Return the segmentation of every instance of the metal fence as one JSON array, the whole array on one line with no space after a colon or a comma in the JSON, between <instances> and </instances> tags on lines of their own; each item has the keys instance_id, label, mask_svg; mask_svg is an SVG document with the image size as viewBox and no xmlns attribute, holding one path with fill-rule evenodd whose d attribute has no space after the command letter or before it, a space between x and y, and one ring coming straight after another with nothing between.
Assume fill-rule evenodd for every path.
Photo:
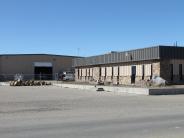
<instances>
[{"instance_id":1,"label":"metal fence","mask_svg":"<svg viewBox=\"0 0 184 138\"><path fill-rule=\"evenodd\" d=\"M59 80L60 78L58 73L54 74L0 74L0 81L10 81L19 79L24 80Z\"/></svg>"}]
</instances>

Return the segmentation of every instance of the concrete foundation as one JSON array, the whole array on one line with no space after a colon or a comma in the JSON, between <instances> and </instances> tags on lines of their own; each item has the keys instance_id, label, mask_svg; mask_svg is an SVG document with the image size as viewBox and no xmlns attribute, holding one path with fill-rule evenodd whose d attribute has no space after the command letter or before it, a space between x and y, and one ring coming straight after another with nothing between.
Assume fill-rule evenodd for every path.
<instances>
[{"instance_id":1,"label":"concrete foundation","mask_svg":"<svg viewBox=\"0 0 184 138\"><path fill-rule=\"evenodd\" d=\"M52 85L61 87L65 88L80 89L86 90L95 91L96 91L100 88L104 90L104 91L111 92L118 92L130 94L151 95L169 95L180 94L184 94L184 88L145 88L129 87L122 87L106 86L99 86L87 85L71 84L54 84Z\"/></svg>"}]
</instances>

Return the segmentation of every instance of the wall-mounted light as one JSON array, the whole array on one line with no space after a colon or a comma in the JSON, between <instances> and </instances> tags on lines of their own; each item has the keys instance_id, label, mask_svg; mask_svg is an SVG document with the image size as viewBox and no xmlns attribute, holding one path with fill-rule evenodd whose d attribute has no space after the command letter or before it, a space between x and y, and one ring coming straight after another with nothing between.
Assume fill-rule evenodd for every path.
<instances>
[{"instance_id":1,"label":"wall-mounted light","mask_svg":"<svg viewBox=\"0 0 184 138\"><path fill-rule=\"evenodd\" d=\"M130 58L130 60L133 60L132 54L127 52L125 54L126 57Z\"/></svg>"}]
</instances>

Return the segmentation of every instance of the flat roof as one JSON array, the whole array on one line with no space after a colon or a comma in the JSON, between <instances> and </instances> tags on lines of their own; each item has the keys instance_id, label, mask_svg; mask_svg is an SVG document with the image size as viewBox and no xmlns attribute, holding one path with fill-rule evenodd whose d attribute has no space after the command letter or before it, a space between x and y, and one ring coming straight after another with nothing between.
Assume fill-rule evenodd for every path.
<instances>
[{"instance_id":1,"label":"flat roof","mask_svg":"<svg viewBox=\"0 0 184 138\"><path fill-rule=\"evenodd\" d=\"M128 62L143 61L147 60L166 59L184 59L184 47L178 46L168 46L161 45L157 46L137 49L127 51L119 52L111 52L106 54L88 57L82 58L78 58L74 59L73 64L74 67L90 66L107 64L120 63Z\"/></svg>"},{"instance_id":2,"label":"flat roof","mask_svg":"<svg viewBox=\"0 0 184 138\"><path fill-rule=\"evenodd\" d=\"M54 56L67 57L81 58L83 57L75 56L65 55L51 54L0 54L0 56Z\"/></svg>"}]
</instances>

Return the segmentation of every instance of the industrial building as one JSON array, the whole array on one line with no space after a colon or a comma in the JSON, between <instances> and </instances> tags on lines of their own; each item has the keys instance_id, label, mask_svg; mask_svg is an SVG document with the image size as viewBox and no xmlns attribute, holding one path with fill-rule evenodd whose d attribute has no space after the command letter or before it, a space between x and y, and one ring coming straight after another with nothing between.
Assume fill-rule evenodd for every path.
<instances>
[{"instance_id":1,"label":"industrial building","mask_svg":"<svg viewBox=\"0 0 184 138\"><path fill-rule=\"evenodd\" d=\"M83 58L74 59L75 75L75 80L78 82L95 82L100 81L105 83L126 85L133 84L138 84L143 81L147 81L151 80L153 76L157 76L165 79L168 83L173 84L184 84L184 47L172 46L156 46L152 47L127 51L123 52L113 52L102 55L95 56Z\"/></svg>"},{"instance_id":2,"label":"industrial building","mask_svg":"<svg viewBox=\"0 0 184 138\"><path fill-rule=\"evenodd\" d=\"M4 55L0 55L0 80L2 81L9 80L13 80L15 76L15 75L20 74L25 78L23 79L42 79L47 80L56 79L60 76L57 76L64 71L72 71L72 60L77 57L71 56L58 55L44 54L6 54Z\"/></svg>"}]
</instances>

